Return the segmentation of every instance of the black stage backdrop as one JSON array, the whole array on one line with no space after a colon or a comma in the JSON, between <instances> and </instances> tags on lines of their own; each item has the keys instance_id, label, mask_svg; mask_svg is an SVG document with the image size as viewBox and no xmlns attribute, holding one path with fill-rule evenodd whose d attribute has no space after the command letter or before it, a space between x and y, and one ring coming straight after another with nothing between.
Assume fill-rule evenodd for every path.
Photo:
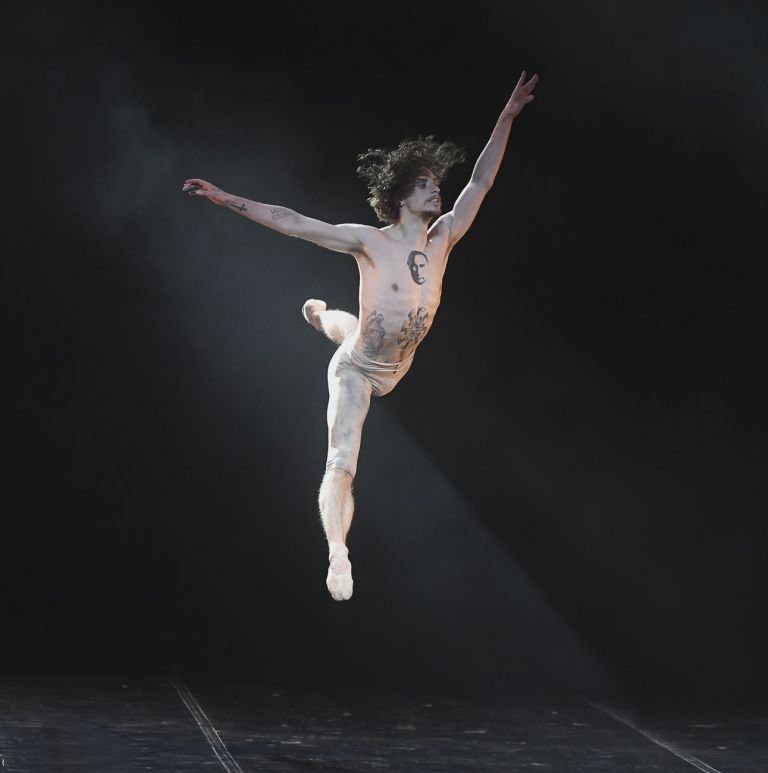
<instances>
[{"instance_id":1,"label":"black stage backdrop","mask_svg":"<svg viewBox=\"0 0 768 773\"><path fill-rule=\"evenodd\" d=\"M0 581L0 661L5 672L234 674L267 682L497 690L557 689L748 697L768 688L766 602L765 239L768 115L768 8L759 3L578 2L358 3L18 3L5 8L2 29L6 465ZM349 539L357 589L350 603L334 604L324 588L327 555L315 503L325 457L325 369L334 347L305 324L299 309L308 296L354 311L358 280L353 258L276 234L180 191L185 177L201 177L248 198L288 206L326 221L377 224L355 170L356 153L420 134L463 143L472 161L454 170L443 188L447 205L453 203L522 69L542 76L535 100L515 123L502 169L471 231L452 253L437 323L399 389L371 406L356 483L357 516Z\"/></svg>"}]
</instances>

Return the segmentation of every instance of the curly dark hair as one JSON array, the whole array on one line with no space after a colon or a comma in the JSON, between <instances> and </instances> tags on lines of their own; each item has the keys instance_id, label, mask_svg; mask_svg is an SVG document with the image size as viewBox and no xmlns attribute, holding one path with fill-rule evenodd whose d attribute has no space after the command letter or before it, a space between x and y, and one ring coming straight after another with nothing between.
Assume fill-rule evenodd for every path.
<instances>
[{"instance_id":1,"label":"curly dark hair","mask_svg":"<svg viewBox=\"0 0 768 773\"><path fill-rule=\"evenodd\" d=\"M403 140L395 149L388 150L377 148L368 150L357 157L357 174L367 182L370 195L368 200L380 221L390 224L398 222L401 198L410 194L420 173L430 170L441 183L453 166L466 160L466 152L464 148L451 142L436 142L433 135L412 140Z\"/></svg>"}]
</instances>

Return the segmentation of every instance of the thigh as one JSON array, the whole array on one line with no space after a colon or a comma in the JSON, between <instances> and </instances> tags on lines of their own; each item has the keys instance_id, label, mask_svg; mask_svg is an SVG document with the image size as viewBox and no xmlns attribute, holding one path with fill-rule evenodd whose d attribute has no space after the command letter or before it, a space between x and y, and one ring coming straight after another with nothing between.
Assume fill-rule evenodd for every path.
<instances>
[{"instance_id":1,"label":"thigh","mask_svg":"<svg viewBox=\"0 0 768 773\"><path fill-rule=\"evenodd\" d=\"M345 470L353 477L355 476L363 426L369 409L372 390L371 384L352 366L346 353L340 349L331 361L328 372L329 399L327 412L328 430L328 448L327 469L337 468Z\"/></svg>"}]
</instances>

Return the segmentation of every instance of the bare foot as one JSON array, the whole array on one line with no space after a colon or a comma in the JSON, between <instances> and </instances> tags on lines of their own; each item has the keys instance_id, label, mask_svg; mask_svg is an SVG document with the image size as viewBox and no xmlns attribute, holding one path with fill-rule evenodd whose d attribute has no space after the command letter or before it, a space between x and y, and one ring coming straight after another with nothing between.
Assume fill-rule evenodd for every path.
<instances>
[{"instance_id":1,"label":"bare foot","mask_svg":"<svg viewBox=\"0 0 768 773\"><path fill-rule=\"evenodd\" d=\"M329 591L335 601L349 600L353 594L353 582L351 570L351 564L346 556L341 555L330 558L326 584Z\"/></svg>"},{"instance_id":2,"label":"bare foot","mask_svg":"<svg viewBox=\"0 0 768 773\"><path fill-rule=\"evenodd\" d=\"M308 299L304 304L302 308L302 314L307 322L320 332L323 332L323 330L320 318L320 313L326 310L327 306L324 301L316 299Z\"/></svg>"}]
</instances>

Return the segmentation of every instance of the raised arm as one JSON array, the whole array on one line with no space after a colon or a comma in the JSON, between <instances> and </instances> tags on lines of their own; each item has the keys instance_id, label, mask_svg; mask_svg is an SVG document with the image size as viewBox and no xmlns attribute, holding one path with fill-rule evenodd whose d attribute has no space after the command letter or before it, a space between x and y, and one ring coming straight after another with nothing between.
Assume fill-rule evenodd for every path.
<instances>
[{"instance_id":1,"label":"raised arm","mask_svg":"<svg viewBox=\"0 0 768 773\"><path fill-rule=\"evenodd\" d=\"M488 142L478 158L470 180L457 199L452 210L444 216L450 228L450 243L455 244L466 232L473 222L484 198L493 183L500 166L507 144L512 124L525 105L534 99L532 93L538 81L537 73L525 84L526 71L523 71L508 102L499 117Z\"/></svg>"},{"instance_id":2,"label":"raised arm","mask_svg":"<svg viewBox=\"0 0 768 773\"><path fill-rule=\"evenodd\" d=\"M302 215L288 208L257 202L227 193L207 181L197 178L192 178L185 181L182 190L191 195L204 197L216 204L231 210L260 224L286 235L307 240L331 250L357 255L365 253L367 236L369 231L379 232L370 226L351 224L334 225Z\"/></svg>"}]
</instances>

